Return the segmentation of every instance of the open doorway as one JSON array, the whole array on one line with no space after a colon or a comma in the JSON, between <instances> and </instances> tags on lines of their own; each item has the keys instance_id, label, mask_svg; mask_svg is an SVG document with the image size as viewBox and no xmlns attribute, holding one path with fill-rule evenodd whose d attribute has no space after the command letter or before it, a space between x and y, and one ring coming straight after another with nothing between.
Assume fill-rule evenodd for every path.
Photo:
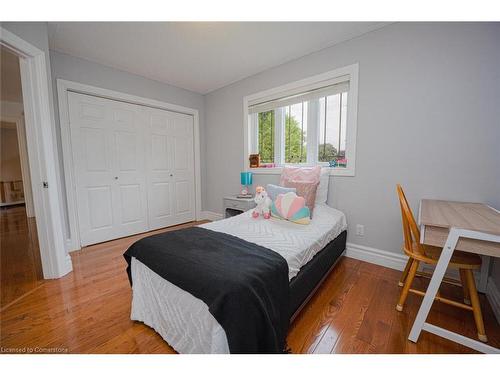
<instances>
[{"instance_id":1,"label":"open doorway","mask_svg":"<svg viewBox=\"0 0 500 375\"><path fill-rule=\"evenodd\" d=\"M0 118L0 310L34 289L42 282L43 276L35 214L34 212L24 119L24 112L19 57L2 46L0 52L0 99L1 103Z\"/></svg>"},{"instance_id":2,"label":"open doorway","mask_svg":"<svg viewBox=\"0 0 500 375\"><path fill-rule=\"evenodd\" d=\"M41 45L42 49L34 45L5 28L3 23L0 27L0 45L19 58L20 76L21 76L25 131L30 171L32 199L34 208L40 253L44 279L59 278L72 271L71 258L65 248L65 240L63 232L62 209L61 205L62 199L58 185L57 169L58 161L54 136L56 134L55 123L52 116L50 80L50 69L47 64L48 58L48 46Z\"/></svg>"}]
</instances>

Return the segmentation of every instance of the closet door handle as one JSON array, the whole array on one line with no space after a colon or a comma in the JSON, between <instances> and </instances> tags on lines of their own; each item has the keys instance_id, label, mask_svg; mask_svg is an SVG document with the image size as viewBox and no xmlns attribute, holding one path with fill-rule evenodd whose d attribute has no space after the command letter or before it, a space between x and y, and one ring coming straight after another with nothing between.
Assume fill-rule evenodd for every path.
<instances>
[{"instance_id":1,"label":"closet door handle","mask_svg":"<svg viewBox=\"0 0 500 375\"><path fill-rule=\"evenodd\" d=\"M173 177L173 174L170 174L170 177Z\"/></svg>"},{"instance_id":2,"label":"closet door handle","mask_svg":"<svg viewBox=\"0 0 500 375\"><path fill-rule=\"evenodd\" d=\"M117 180L118 180L118 176L115 176L114 179Z\"/></svg>"}]
</instances>

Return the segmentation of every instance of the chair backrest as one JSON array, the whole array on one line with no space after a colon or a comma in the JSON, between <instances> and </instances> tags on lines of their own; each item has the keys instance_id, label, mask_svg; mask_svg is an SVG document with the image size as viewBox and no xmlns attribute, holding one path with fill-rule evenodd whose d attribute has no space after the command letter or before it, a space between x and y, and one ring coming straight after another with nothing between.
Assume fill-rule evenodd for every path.
<instances>
[{"instance_id":1,"label":"chair backrest","mask_svg":"<svg viewBox=\"0 0 500 375\"><path fill-rule=\"evenodd\" d=\"M419 229L405 195L401 185L397 184L397 190L401 209L402 221L403 232L404 238L404 250L408 253L416 253L416 255L426 255L423 247L420 243L420 233Z\"/></svg>"}]
</instances>

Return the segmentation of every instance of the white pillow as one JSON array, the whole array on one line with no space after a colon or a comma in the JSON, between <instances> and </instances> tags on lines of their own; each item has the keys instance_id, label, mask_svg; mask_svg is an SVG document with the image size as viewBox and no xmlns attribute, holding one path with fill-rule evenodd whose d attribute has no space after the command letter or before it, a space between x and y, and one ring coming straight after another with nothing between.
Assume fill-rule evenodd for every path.
<instances>
[{"instance_id":1,"label":"white pillow","mask_svg":"<svg viewBox=\"0 0 500 375\"><path fill-rule=\"evenodd\" d=\"M320 178L320 182L318 186L316 195L315 204L326 204L328 197L329 182L330 178L329 173L329 168L322 168L321 171Z\"/></svg>"}]
</instances>

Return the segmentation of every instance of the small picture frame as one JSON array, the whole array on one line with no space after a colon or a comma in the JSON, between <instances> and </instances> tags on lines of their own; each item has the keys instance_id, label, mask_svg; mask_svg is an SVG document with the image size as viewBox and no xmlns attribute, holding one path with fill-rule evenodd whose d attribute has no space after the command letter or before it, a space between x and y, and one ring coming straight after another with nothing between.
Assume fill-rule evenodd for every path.
<instances>
[{"instance_id":1,"label":"small picture frame","mask_svg":"<svg viewBox=\"0 0 500 375\"><path fill-rule=\"evenodd\" d=\"M249 157L249 162L250 168L259 168L260 164L260 155L258 154L250 154Z\"/></svg>"}]
</instances>

